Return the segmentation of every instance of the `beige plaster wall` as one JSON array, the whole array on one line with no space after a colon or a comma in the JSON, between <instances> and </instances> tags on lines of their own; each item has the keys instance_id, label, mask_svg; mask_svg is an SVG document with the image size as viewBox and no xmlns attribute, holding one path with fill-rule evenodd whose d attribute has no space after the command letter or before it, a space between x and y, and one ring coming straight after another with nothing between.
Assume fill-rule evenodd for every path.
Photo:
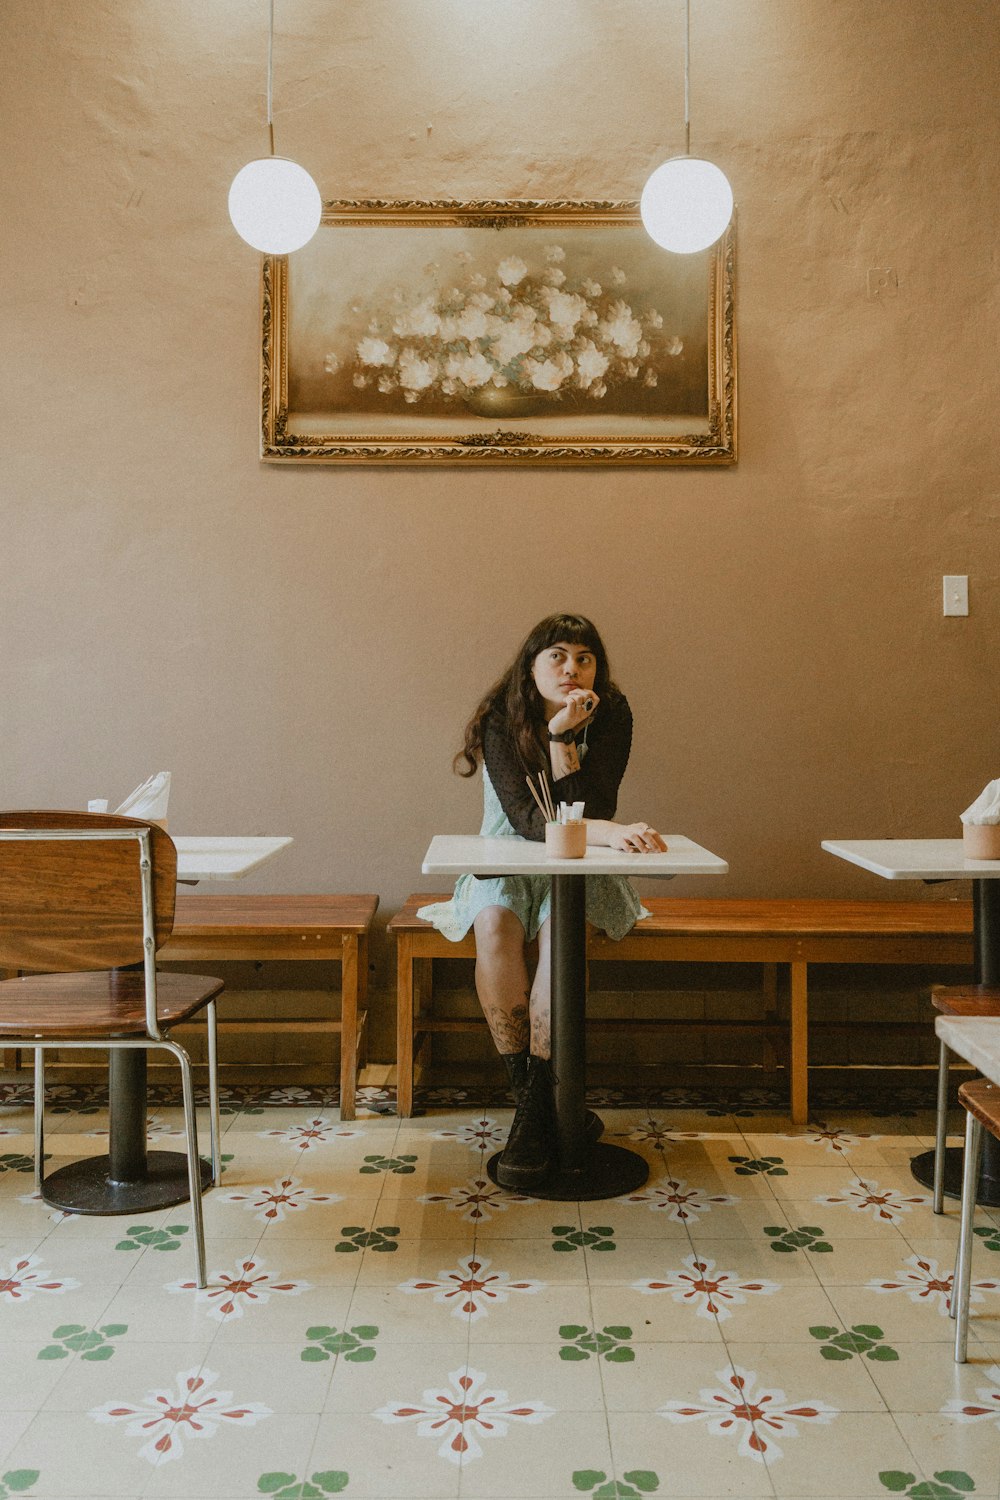
<instances>
[{"instance_id":1,"label":"beige plaster wall","mask_svg":"<svg viewBox=\"0 0 1000 1500\"><path fill-rule=\"evenodd\" d=\"M533 620L557 606L587 612L601 625L638 727L620 811L693 836L729 858L732 875L714 893L905 895L820 853L822 836L954 835L959 811L1000 768L997 743L998 485L996 410L998 162L996 0L698 0L694 7L693 145L728 172L738 200L740 463L731 471L473 471L263 467L257 460L258 259L230 229L224 200L234 171L265 147L266 0L6 0L0 13L3 390L0 796L7 806L114 802L153 769L172 769L174 831L291 833L295 846L256 878L254 889L379 891L386 915L414 888L429 835L478 827L479 790L448 770L466 714ZM275 88L277 148L308 166L327 197L630 197L681 141L681 0L278 0ZM941 574L970 575L970 618L941 619ZM894 269L898 295L868 300L870 267Z\"/></svg>"}]
</instances>

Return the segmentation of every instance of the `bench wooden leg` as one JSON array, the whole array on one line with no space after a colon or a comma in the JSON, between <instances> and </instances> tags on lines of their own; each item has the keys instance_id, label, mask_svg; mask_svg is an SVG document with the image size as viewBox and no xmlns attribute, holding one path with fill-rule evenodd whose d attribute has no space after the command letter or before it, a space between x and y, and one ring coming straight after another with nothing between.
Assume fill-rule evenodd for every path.
<instances>
[{"instance_id":1,"label":"bench wooden leg","mask_svg":"<svg viewBox=\"0 0 1000 1500\"><path fill-rule=\"evenodd\" d=\"M764 1016L765 1022L772 1024L777 1020L778 965L773 963L762 964L762 987ZM770 1072L776 1071L778 1060L772 1036L765 1031L763 1045L763 1068Z\"/></svg>"},{"instance_id":2,"label":"bench wooden leg","mask_svg":"<svg viewBox=\"0 0 1000 1500\"><path fill-rule=\"evenodd\" d=\"M794 1125L806 1124L808 1120L808 1003L807 962L792 962L791 966L790 1074L791 1117Z\"/></svg>"},{"instance_id":3,"label":"bench wooden leg","mask_svg":"<svg viewBox=\"0 0 1000 1500\"><path fill-rule=\"evenodd\" d=\"M367 986L367 935L347 934L342 939L341 987L342 991L341 1015L340 1108L340 1120L347 1121L356 1119L356 1103L359 1002Z\"/></svg>"},{"instance_id":4,"label":"bench wooden leg","mask_svg":"<svg viewBox=\"0 0 1000 1500\"><path fill-rule=\"evenodd\" d=\"M396 1059L397 1087L397 1115L409 1118L413 1112L413 1060L414 992L413 974L414 960L410 938L405 934L397 937L397 1036Z\"/></svg>"}]
</instances>

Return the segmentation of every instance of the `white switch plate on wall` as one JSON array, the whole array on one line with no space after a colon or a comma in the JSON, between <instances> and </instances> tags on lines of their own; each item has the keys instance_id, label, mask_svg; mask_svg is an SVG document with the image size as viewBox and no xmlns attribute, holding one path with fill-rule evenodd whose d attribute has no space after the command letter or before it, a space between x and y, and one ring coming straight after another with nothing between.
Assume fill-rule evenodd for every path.
<instances>
[{"instance_id":1,"label":"white switch plate on wall","mask_svg":"<svg viewBox=\"0 0 1000 1500\"><path fill-rule=\"evenodd\" d=\"M943 612L945 616L967 616L969 612L968 603L968 575L944 575L943 580Z\"/></svg>"}]
</instances>

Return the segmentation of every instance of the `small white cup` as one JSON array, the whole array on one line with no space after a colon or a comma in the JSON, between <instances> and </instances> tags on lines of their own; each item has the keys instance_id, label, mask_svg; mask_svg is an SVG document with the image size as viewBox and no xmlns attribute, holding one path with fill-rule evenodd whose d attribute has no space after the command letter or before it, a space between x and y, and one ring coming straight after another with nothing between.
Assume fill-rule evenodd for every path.
<instances>
[{"instance_id":1,"label":"small white cup","mask_svg":"<svg viewBox=\"0 0 1000 1500\"><path fill-rule=\"evenodd\" d=\"M92 799L88 801L87 809L88 813L103 814L108 813L109 803L108 799Z\"/></svg>"}]
</instances>

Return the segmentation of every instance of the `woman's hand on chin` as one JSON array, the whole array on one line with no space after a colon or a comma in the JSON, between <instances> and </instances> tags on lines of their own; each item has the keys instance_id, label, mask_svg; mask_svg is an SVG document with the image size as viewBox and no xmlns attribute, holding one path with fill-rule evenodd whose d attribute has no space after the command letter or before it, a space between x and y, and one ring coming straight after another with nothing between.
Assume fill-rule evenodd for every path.
<instances>
[{"instance_id":1,"label":"woman's hand on chin","mask_svg":"<svg viewBox=\"0 0 1000 1500\"><path fill-rule=\"evenodd\" d=\"M592 717L600 700L593 688L587 689L573 689L567 693L564 706L548 721L549 732L555 734L578 729Z\"/></svg>"},{"instance_id":2,"label":"woman's hand on chin","mask_svg":"<svg viewBox=\"0 0 1000 1500\"><path fill-rule=\"evenodd\" d=\"M647 853L662 852L667 851L667 845L661 834L643 821L630 824L612 824L608 839L608 846L621 852Z\"/></svg>"}]
</instances>

